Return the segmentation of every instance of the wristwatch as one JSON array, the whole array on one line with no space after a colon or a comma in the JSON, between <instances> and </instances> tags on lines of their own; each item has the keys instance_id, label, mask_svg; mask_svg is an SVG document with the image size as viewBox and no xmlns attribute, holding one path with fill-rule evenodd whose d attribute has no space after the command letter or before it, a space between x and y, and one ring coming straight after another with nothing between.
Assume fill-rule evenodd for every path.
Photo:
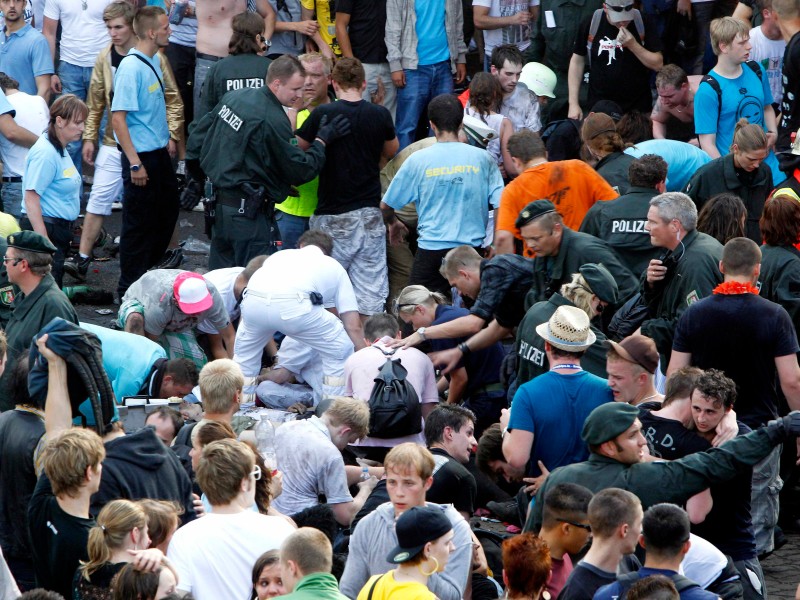
<instances>
[{"instance_id":1,"label":"wristwatch","mask_svg":"<svg viewBox=\"0 0 800 600\"><path fill-rule=\"evenodd\" d=\"M140 164L132 165L130 166L130 170L134 172L138 172L142 167L141 162Z\"/></svg>"},{"instance_id":2,"label":"wristwatch","mask_svg":"<svg viewBox=\"0 0 800 600\"><path fill-rule=\"evenodd\" d=\"M424 342L427 339L425 335L426 327L421 327L416 330L416 331L419 335Z\"/></svg>"}]
</instances>

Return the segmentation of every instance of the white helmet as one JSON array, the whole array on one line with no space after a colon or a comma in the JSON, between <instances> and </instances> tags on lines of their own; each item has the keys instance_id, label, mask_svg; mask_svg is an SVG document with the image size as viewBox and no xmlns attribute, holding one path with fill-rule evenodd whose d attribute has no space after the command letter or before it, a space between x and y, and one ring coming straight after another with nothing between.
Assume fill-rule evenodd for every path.
<instances>
[{"instance_id":1,"label":"white helmet","mask_svg":"<svg viewBox=\"0 0 800 600\"><path fill-rule=\"evenodd\" d=\"M528 89L538 96L555 97L553 92L556 84L556 74L548 67L540 63L534 62L529 62L523 68L520 77L519 82L524 84Z\"/></svg>"}]
</instances>

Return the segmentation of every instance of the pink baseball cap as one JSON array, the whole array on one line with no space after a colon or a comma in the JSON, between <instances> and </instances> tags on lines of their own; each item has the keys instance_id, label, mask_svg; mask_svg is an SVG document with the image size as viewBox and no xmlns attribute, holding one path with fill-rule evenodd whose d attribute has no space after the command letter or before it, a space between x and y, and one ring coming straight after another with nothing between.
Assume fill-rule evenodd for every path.
<instances>
[{"instance_id":1,"label":"pink baseball cap","mask_svg":"<svg viewBox=\"0 0 800 600\"><path fill-rule=\"evenodd\" d=\"M179 308L186 314L196 314L204 311L212 306L213 300L204 279L200 274L188 271L184 271L177 276L174 282L173 289L174 297L178 303Z\"/></svg>"}]
</instances>

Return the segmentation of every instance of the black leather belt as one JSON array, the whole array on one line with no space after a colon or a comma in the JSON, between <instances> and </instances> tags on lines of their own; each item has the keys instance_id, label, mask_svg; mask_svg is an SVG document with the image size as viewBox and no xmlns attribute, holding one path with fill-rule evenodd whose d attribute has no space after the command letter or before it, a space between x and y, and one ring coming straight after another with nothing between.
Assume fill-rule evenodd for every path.
<instances>
[{"instance_id":1,"label":"black leather belt","mask_svg":"<svg viewBox=\"0 0 800 600\"><path fill-rule=\"evenodd\" d=\"M2 182L18 183L22 182L22 177L20 176L3 176L2 178Z\"/></svg>"},{"instance_id":2,"label":"black leather belt","mask_svg":"<svg viewBox=\"0 0 800 600\"><path fill-rule=\"evenodd\" d=\"M215 62L220 61L222 57L197 52L196 54L196 58L200 58L201 59L210 61Z\"/></svg>"}]
</instances>

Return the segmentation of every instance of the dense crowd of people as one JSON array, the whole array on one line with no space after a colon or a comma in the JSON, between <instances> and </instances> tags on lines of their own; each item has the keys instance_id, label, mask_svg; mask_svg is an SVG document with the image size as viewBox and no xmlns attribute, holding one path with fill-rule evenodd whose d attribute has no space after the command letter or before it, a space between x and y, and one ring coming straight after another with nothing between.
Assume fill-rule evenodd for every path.
<instances>
[{"instance_id":1,"label":"dense crowd of people","mask_svg":"<svg viewBox=\"0 0 800 600\"><path fill-rule=\"evenodd\" d=\"M800 3L796 0L680 0L673 2L515 0L0 0L0 159L3 165L0 224L0 597L57 600L257 599L408 600L763 599L769 596L761 562L786 544L785 531L800 531L800 182L800 71ZM96 286L91 266L100 245L118 252L117 314L111 328L81 322L62 286L72 282ZM202 212L210 245L206 270L186 271L177 222L181 210ZM115 208L122 210L118 244L102 225Z\"/></svg>"}]
</instances>

